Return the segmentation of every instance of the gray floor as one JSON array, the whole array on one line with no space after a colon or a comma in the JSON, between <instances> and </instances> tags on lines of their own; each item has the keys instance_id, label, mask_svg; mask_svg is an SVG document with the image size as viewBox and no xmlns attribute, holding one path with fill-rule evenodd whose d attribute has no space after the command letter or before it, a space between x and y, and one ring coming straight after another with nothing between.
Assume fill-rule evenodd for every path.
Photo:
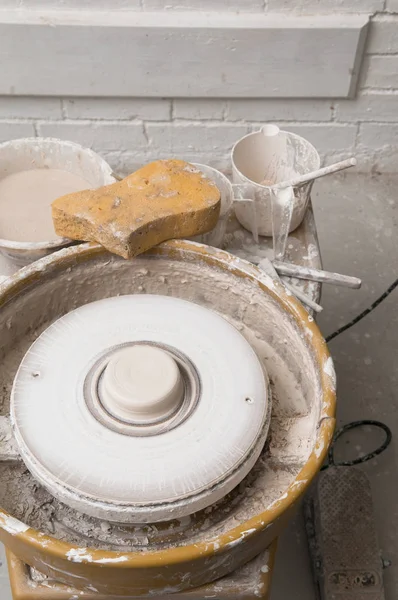
<instances>
[{"instance_id":1,"label":"gray floor","mask_svg":"<svg viewBox=\"0 0 398 600\"><path fill-rule=\"evenodd\" d=\"M8 573L7 570L5 554L4 550L4 546L0 543L0 596L1 600L11 600L11 595L9 587Z\"/></svg>"},{"instance_id":2,"label":"gray floor","mask_svg":"<svg viewBox=\"0 0 398 600\"><path fill-rule=\"evenodd\" d=\"M323 285L322 302L324 310L317 322L326 336L354 317L383 292L397 276L398 248L398 177L362 177L349 174L340 178L327 178L314 184L313 200L324 268L360 277L364 281L360 291ZM398 294L398 290L361 322L330 343L330 350L334 359L338 378L338 424L365 418L382 420L391 427L394 435L398 435L398 394L396 389L398 374L398 313L396 309ZM377 529L383 558L391 560L393 565L384 571L386 598L390 600L397 598L398 582L398 526L397 445L394 439L392 446L382 455L363 466L371 480ZM280 542L271 600L314 600L314 595L309 568L309 562L301 514L298 513L295 520ZM350 444L344 444L344 451L352 450L352 454L369 450L372 443L377 445L378 441L369 432L366 436L350 436Z\"/></svg>"},{"instance_id":3,"label":"gray floor","mask_svg":"<svg viewBox=\"0 0 398 600\"><path fill-rule=\"evenodd\" d=\"M363 281L363 289L356 291L324 285L322 301L324 311L318 321L325 336L348 321L372 302L397 276L398 243L397 228L398 177L346 175L341 177L329 178L316 182L313 193L313 201L325 269L359 276ZM398 349L398 314L395 308L398 295L398 289L385 302L363 321L329 344L338 375L338 420L340 424L363 418L374 418L386 422L396 435L398 431L397 391L398 367L396 356ZM398 542L395 535L398 530L396 442L392 445L383 455L363 466L370 478L374 497L376 523L383 557L392 561L392 566L384 571L387 600L398 598ZM301 513L299 513L280 541L271 600L314 600L314 595ZM372 433L350 438L350 443L344 443L344 452L366 452L372 443L377 443ZM0 545L0 600L10 600L3 550Z\"/></svg>"}]
</instances>

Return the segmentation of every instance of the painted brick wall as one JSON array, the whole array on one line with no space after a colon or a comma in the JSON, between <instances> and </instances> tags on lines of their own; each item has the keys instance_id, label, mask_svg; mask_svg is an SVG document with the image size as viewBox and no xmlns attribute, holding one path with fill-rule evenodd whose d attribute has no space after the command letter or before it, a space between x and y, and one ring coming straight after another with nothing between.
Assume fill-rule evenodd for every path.
<instances>
[{"instance_id":1,"label":"painted brick wall","mask_svg":"<svg viewBox=\"0 0 398 600\"><path fill-rule=\"evenodd\" d=\"M398 0L175 0L112 0L111 5L113 10L215 10L306 14L369 13L372 18L356 99L339 101L294 99L239 100L235 99L179 99L73 98L73 89L69 98L18 97L14 96L0 97L0 141L18 137L37 135L58 137L74 140L91 147L105 156L117 172L126 173L146 161L171 155L184 157L189 160L211 164L225 171L229 171L229 152L233 143L241 136L260 127L262 123L272 121L307 138L317 147L325 163L352 155L357 155L361 171L398 172ZM96 9L110 8L109 0L2 0L2 8L24 7L75 9L83 8Z\"/></svg>"}]
</instances>

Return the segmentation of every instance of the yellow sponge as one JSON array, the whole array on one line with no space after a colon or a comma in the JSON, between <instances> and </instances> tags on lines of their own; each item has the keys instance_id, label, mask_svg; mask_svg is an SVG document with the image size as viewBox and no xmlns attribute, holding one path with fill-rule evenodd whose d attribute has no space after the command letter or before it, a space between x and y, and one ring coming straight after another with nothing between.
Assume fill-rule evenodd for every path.
<instances>
[{"instance_id":1,"label":"yellow sponge","mask_svg":"<svg viewBox=\"0 0 398 600\"><path fill-rule=\"evenodd\" d=\"M94 190L86 190L63 196L52 202L52 213L55 230L59 236L82 241L96 241L112 252L126 258L130 258L168 239L189 237L207 232L216 226L220 210L220 193L216 185L192 165L181 160L160 160L148 164L119 182Z\"/></svg>"}]
</instances>

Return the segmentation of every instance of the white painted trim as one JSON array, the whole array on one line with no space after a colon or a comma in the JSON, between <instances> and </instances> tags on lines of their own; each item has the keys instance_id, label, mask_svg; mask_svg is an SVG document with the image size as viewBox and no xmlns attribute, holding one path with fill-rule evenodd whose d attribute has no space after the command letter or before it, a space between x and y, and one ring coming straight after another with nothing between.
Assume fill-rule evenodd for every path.
<instances>
[{"instance_id":1,"label":"white painted trim","mask_svg":"<svg viewBox=\"0 0 398 600\"><path fill-rule=\"evenodd\" d=\"M76 11L0 10L0 94L63 96L197 97L349 97L353 93L362 56L368 21L368 15L342 15L307 17L275 15L188 12Z\"/></svg>"},{"instance_id":2,"label":"white painted trim","mask_svg":"<svg viewBox=\"0 0 398 600\"><path fill-rule=\"evenodd\" d=\"M212 28L270 28L294 29L303 27L307 29L316 28L328 29L333 28L358 28L364 26L368 21L369 15L363 13L359 14L346 14L303 16L278 13L266 14L248 13L185 11L186 12L174 11L155 12L98 10L92 11L82 9L66 10L54 9L50 10L34 9L5 10L0 8L0 22L14 24L49 24L53 26L68 25L78 25L85 26L90 24L97 26L141 27Z\"/></svg>"}]
</instances>

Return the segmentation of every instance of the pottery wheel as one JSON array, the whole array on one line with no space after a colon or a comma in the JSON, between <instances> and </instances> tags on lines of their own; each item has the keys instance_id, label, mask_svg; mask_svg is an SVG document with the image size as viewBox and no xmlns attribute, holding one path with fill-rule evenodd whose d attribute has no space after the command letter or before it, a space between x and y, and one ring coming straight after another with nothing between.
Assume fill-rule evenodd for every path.
<instances>
[{"instance_id":1,"label":"pottery wheel","mask_svg":"<svg viewBox=\"0 0 398 600\"><path fill-rule=\"evenodd\" d=\"M14 382L11 401L11 417L21 456L32 473L52 494L66 504L89 515L116 522L154 522L187 515L212 504L229 492L245 477L256 461L266 439L270 413L267 378L256 354L244 337L222 317L198 305L176 298L143 294L105 299L85 305L67 314L52 324L32 345L23 359Z\"/></svg>"}]
</instances>

